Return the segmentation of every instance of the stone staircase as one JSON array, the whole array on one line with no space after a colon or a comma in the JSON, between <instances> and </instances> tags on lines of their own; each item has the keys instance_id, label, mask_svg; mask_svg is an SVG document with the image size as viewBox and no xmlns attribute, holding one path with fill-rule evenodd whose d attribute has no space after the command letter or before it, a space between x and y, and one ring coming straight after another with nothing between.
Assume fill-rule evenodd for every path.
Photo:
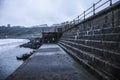
<instances>
[{"instance_id":1,"label":"stone staircase","mask_svg":"<svg viewBox=\"0 0 120 80\"><path fill-rule=\"evenodd\" d=\"M60 45L63 49L74 57L78 59L80 63L84 65L83 66L91 72L101 80L120 80L120 26L114 27L110 27L106 25L100 25L102 26L92 27L88 29L82 29L82 27L77 28L69 30L63 33L63 35L60 40L59 39L58 45Z\"/></svg>"}]
</instances>

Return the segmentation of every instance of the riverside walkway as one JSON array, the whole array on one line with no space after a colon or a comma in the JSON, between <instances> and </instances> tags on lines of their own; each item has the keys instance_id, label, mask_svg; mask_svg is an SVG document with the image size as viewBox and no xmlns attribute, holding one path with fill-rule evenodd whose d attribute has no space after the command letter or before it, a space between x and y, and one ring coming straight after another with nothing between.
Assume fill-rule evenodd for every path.
<instances>
[{"instance_id":1,"label":"riverside walkway","mask_svg":"<svg viewBox=\"0 0 120 80\"><path fill-rule=\"evenodd\" d=\"M98 80L94 77L95 76L91 74L78 63L62 49L56 44L43 44L38 51L34 54L19 67L14 73L7 78L7 80Z\"/></svg>"}]
</instances>

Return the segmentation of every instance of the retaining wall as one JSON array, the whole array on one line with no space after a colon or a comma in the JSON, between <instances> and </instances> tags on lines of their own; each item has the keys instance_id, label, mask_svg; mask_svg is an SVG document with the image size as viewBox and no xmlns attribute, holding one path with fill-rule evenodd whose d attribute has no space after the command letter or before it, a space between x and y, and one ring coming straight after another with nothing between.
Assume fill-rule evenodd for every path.
<instances>
[{"instance_id":1,"label":"retaining wall","mask_svg":"<svg viewBox=\"0 0 120 80\"><path fill-rule=\"evenodd\" d=\"M97 15L92 16L76 25L75 25L71 28L64 30L61 39L60 39L58 44L69 53L79 60L80 63L89 70L101 80L120 80L120 1L113 5L103 10L96 14Z\"/></svg>"}]
</instances>

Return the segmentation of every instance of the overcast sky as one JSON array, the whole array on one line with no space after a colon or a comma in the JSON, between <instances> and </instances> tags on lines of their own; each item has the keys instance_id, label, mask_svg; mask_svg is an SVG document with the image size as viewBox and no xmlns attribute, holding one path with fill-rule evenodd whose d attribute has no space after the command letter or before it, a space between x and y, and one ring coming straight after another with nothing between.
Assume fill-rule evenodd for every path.
<instances>
[{"instance_id":1,"label":"overcast sky","mask_svg":"<svg viewBox=\"0 0 120 80\"><path fill-rule=\"evenodd\" d=\"M73 19L83 12L86 9L90 7L93 3L99 1L97 0L0 0L0 25L4 25L8 24L15 25L27 26L28 27L36 25L47 24L49 25L54 24L60 23L65 21L69 21Z\"/></svg>"}]
</instances>

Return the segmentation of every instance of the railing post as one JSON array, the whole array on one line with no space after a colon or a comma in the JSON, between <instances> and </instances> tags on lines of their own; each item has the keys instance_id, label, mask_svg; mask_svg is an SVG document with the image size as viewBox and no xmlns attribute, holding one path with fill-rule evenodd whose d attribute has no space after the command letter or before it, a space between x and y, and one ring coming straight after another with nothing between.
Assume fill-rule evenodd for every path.
<instances>
[{"instance_id":1,"label":"railing post","mask_svg":"<svg viewBox=\"0 0 120 80\"><path fill-rule=\"evenodd\" d=\"M73 21L71 21L72 27L73 25Z\"/></svg>"},{"instance_id":2,"label":"railing post","mask_svg":"<svg viewBox=\"0 0 120 80\"><path fill-rule=\"evenodd\" d=\"M112 6L112 0L108 0L110 1L110 6Z\"/></svg>"},{"instance_id":3,"label":"railing post","mask_svg":"<svg viewBox=\"0 0 120 80\"><path fill-rule=\"evenodd\" d=\"M84 21L85 19L85 10L84 12Z\"/></svg>"},{"instance_id":4,"label":"railing post","mask_svg":"<svg viewBox=\"0 0 120 80\"><path fill-rule=\"evenodd\" d=\"M114 12L112 10L112 27L114 27ZM112 0L108 0L110 1L110 6L112 6Z\"/></svg>"},{"instance_id":5,"label":"railing post","mask_svg":"<svg viewBox=\"0 0 120 80\"><path fill-rule=\"evenodd\" d=\"M71 27L72 25L72 20L70 23Z\"/></svg>"},{"instance_id":6,"label":"railing post","mask_svg":"<svg viewBox=\"0 0 120 80\"><path fill-rule=\"evenodd\" d=\"M69 29L70 27L70 21L68 25L69 25Z\"/></svg>"},{"instance_id":7,"label":"railing post","mask_svg":"<svg viewBox=\"0 0 120 80\"><path fill-rule=\"evenodd\" d=\"M75 26L75 20L74 18L73 23Z\"/></svg>"},{"instance_id":8,"label":"railing post","mask_svg":"<svg viewBox=\"0 0 120 80\"><path fill-rule=\"evenodd\" d=\"M95 2L93 5L93 15L95 15Z\"/></svg>"},{"instance_id":9,"label":"railing post","mask_svg":"<svg viewBox=\"0 0 120 80\"><path fill-rule=\"evenodd\" d=\"M78 24L79 22L79 15L78 17Z\"/></svg>"}]
</instances>

